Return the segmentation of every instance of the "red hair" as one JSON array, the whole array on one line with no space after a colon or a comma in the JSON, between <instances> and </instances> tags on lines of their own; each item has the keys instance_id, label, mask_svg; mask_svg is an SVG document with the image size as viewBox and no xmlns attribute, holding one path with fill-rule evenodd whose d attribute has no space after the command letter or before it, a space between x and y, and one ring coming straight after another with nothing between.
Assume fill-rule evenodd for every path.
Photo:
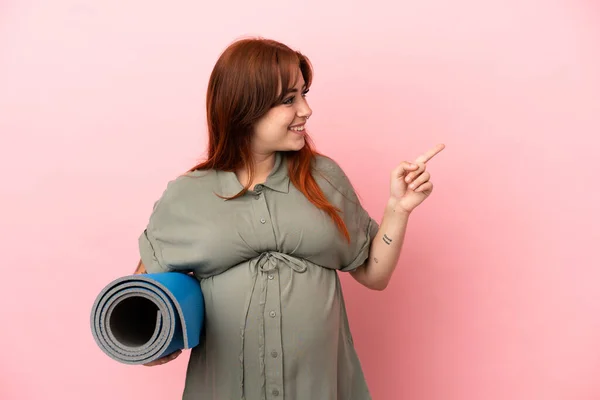
<instances>
[{"instance_id":1,"label":"red hair","mask_svg":"<svg viewBox=\"0 0 600 400\"><path fill-rule=\"evenodd\" d=\"M240 40L232 44L221 54L212 71L207 90L208 155L206 160L194 166L188 171L212 169L226 171L235 171L243 168L249 172L250 178L242 191L230 198L237 198L247 192L254 175L253 161L250 147L254 124L273 107L281 103L296 81L298 66L308 89L311 85L313 73L309 59L304 55L279 42L261 38L253 38ZM312 163L317 153L309 136L306 135L305 146L298 151L288 152L288 172L291 182L314 205L328 214L348 242L350 238L345 224L339 213L339 209L330 204L318 185L312 174Z\"/></svg>"}]
</instances>

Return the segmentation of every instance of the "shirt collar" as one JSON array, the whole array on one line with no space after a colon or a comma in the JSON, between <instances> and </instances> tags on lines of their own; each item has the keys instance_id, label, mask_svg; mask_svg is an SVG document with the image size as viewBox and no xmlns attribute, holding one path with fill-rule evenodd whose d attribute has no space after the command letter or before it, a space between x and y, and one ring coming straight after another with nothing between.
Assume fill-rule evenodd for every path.
<instances>
[{"instance_id":1,"label":"shirt collar","mask_svg":"<svg viewBox=\"0 0 600 400\"><path fill-rule=\"evenodd\" d=\"M265 187L278 192L285 193L289 193L289 186L290 182L288 172L287 164L285 155L281 152L275 152L275 162L273 167L265 182L260 184ZM243 188L234 171L216 171L221 187L221 194L226 197L230 197L240 192Z\"/></svg>"}]
</instances>

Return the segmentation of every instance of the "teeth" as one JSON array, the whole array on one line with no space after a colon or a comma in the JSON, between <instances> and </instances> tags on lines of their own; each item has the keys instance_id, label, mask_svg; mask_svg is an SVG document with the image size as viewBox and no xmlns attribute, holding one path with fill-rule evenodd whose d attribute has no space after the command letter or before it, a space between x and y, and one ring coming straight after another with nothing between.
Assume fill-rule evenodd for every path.
<instances>
[{"instance_id":1,"label":"teeth","mask_svg":"<svg viewBox=\"0 0 600 400\"><path fill-rule=\"evenodd\" d=\"M299 132L304 131L304 126L300 126L298 127L294 127L290 128L290 130L297 131Z\"/></svg>"}]
</instances>

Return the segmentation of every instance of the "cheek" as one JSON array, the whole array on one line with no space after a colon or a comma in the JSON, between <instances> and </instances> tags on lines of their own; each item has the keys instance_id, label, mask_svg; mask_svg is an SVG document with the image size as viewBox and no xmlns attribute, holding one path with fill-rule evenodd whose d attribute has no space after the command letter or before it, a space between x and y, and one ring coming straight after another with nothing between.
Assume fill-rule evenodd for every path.
<instances>
[{"instance_id":1,"label":"cheek","mask_svg":"<svg viewBox=\"0 0 600 400\"><path fill-rule=\"evenodd\" d=\"M294 114L291 112L286 110L285 112L282 111L278 116L272 120L277 122L274 123L276 124L278 129L287 131L287 129L293 122L294 118Z\"/></svg>"},{"instance_id":2,"label":"cheek","mask_svg":"<svg viewBox=\"0 0 600 400\"><path fill-rule=\"evenodd\" d=\"M294 122L294 111L287 109L283 109L272 112L266 115L264 119L257 124L255 128L255 137L260 140L266 142L270 142L280 140L288 134L288 127Z\"/></svg>"},{"instance_id":3,"label":"cheek","mask_svg":"<svg viewBox=\"0 0 600 400\"><path fill-rule=\"evenodd\" d=\"M291 118L287 115L282 113L269 120L264 126L264 130L265 134L272 137L276 137L281 136L286 134L289 126L293 123L293 115Z\"/></svg>"}]
</instances>

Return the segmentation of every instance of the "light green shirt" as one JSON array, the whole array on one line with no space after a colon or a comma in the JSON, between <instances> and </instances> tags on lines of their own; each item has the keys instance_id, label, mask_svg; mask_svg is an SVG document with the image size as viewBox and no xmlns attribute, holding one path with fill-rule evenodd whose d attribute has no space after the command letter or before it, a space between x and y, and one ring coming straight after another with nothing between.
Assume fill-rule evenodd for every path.
<instances>
[{"instance_id":1,"label":"light green shirt","mask_svg":"<svg viewBox=\"0 0 600 400\"><path fill-rule=\"evenodd\" d=\"M268 400L365 400L371 398L353 343L337 271L352 271L366 261L371 241L379 226L363 208L348 178L334 160L318 155L313 165L313 175L329 201L338 208L351 236L351 243L347 242L329 215L318 209L289 181L285 153L277 153L274 168L264 184L260 184L240 198L225 201L214 194L231 196L243 189L234 172L211 171L194 171L171 181L155 205L147 227L139 239L141 258L148 272L173 271L190 271L199 279L205 300L205 326L200 344L191 351L183 396L185 400L228 400L233 399Z\"/></svg>"}]
</instances>

